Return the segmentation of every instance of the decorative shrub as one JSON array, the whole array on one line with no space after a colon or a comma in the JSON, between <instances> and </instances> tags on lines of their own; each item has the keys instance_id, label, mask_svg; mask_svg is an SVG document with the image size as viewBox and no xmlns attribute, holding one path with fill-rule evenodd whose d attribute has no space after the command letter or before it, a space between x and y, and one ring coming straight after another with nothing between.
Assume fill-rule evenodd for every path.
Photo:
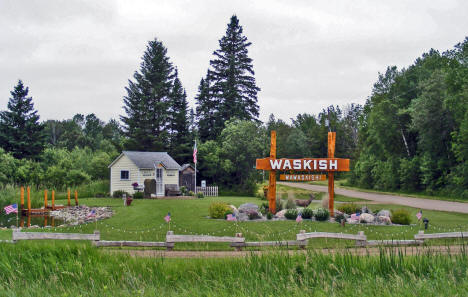
<instances>
[{"instance_id":1,"label":"decorative shrub","mask_svg":"<svg viewBox=\"0 0 468 297\"><path fill-rule=\"evenodd\" d=\"M196 198L204 198L204 193L202 192L198 192L196 196L198 197Z\"/></svg>"},{"instance_id":2,"label":"decorative shrub","mask_svg":"<svg viewBox=\"0 0 468 297\"><path fill-rule=\"evenodd\" d=\"M94 197L97 198L101 198L108 197L109 195L108 193L102 192L98 192L94 194Z\"/></svg>"},{"instance_id":3,"label":"decorative shrub","mask_svg":"<svg viewBox=\"0 0 468 297\"><path fill-rule=\"evenodd\" d=\"M295 220L297 218L298 214L298 213L297 209L288 209L285 214L286 215L284 215L286 219L291 220Z\"/></svg>"},{"instance_id":4,"label":"decorative shrub","mask_svg":"<svg viewBox=\"0 0 468 297\"><path fill-rule=\"evenodd\" d=\"M142 192L136 192L133 194L133 198L136 199L140 199L144 198L144 193Z\"/></svg>"},{"instance_id":5,"label":"decorative shrub","mask_svg":"<svg viewBox=\"0 0 468 297\"><path fill-rule=\"evenodd\" d=\"M313 210L309 208L304 208L302 211L302 218L305 219L311 219L313 216Z\"/></svg>"},{"instance_id":6,"label":"decorative shrub","mask_svg":"<svg viewBox=\"0 0 468 297\"><path fill-rule=\"evenodd\" d=\"M276 201L276 210L277 212L283 210L283 204L281 199L279 198L277 198Z\"/></svg>"},{"instance_id":7,"label":"decorative shrub","mask_svg":"<svg viewBox=\"0 0 468 297\"><path fill-rule=\"evenodd\" d=\"M269 209L269 204L265 202L263 203L262 204L259 209L262 214L264 215L268 213Z\"/></svg>"},{"instance_id":8,"label":"decorative shrub","mask_svg":"<svg viewBox=\"0 0 468 297\"><path fill-rule=\"evenodd\" d=\"M343 213L337 213L335 216L335 221L339 223L341 223L342 220L345 220L345 217Z\"/></svg>"},{"instance_id":9,"label":"decorative shrub","mask_svg":"<svg viewBox=\"0 0 468 297\"><path fill-rule=\"evenodd\" d=\"M190 196L195 196L195 193L193 191L189 191L188 194Z\"/></svg>"},{"instance_id":10,"label":"decorative shrub","mask_svg":"<svg viewBox=\"0 0 468 297\"><path fill-rule=\"evenodd\" d=\"M211 218L218 219L224 219L227 214L232 213L232 209L228 206L228 204L221 202L213 202L209 207L209 214Z\"/></svg>"},{"instance_id":11,"label":"decorative shrub","mask_svg":"<svg viewBox=\"0 0 468 297\"><path fill-rule=\"evenodd\" d=\"M286 205L286 209L296 209L297 206L296 205L294 200L290 198L287 201Z\"/></svg>"},{"instance_id":12,"label":"decorative shrub","mask_svg":"<svg viewBox=\"0 0 468 297\"><path fill-rule=\"evenodd\" d=\"M188 192L187 187L183 186L181 186L180 189L181 195L186 196Z\"/></svg>"},{"instance_id":13,"label":"decorative shrub","mask_svg":"<svg viewBox=\"0 0 468 297\"><path fill-rule=\"evenodd\" d=\"M266 216L268 220L271 220L273 218L273 214L270 212L268 212Z\"/></svg>"},{"instance_id":14,"label":"decorative shrub","mask_svg":"<svg viewBox=\"0 0 468 297\"><path fill-rule=\"evenodd\" d=\"M392 211L391 220L394 224L409 225L411 221L409 212L407 210L403 209L399 209L397 210Z\"/></svg>"},{"instance_id":15,"label":"decorative shrub","mask_svg":"<svg viewBox=\"0 0 468 297\"><path fill-rule=\"evenodd\" d=\"M125 195L126 193L126 197L129 197L130 196L129 193L125 192L127 191L120 190L116 190L118 191L114 191L112 197L117 198L122 198L124 193Z\"/></svg>"},{"instance_id":16,"label":"decorative shrub","mask_svg":"<svg viewBox=\"0 0 468 297\"><path fill-rule=\"evenodd\" d=\"M346 203L339 205L337 209L342 213L351 214L355 213L360 212L360 207L357 205L353 203Z\"/></svg>"},{"instance_id":17,"label":"decorative shrub","mask_svg":"<svg viewBox=\"0 0 468 297\"><path fill-rule=\"evenodd\" d=\"M329 211L327 209L323 208L319 208L315 211L314 212L314 217L315 217L317 221L324 221L328 220L329 216Z\"/></svg>"}]
</instances>

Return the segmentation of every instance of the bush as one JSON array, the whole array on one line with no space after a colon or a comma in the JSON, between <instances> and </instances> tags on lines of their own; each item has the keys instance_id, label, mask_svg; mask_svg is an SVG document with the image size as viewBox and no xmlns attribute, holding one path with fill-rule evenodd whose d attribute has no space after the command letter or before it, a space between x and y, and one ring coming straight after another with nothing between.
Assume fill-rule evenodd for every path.
<instances>
[{"instance_id":1,"label":"bush","mask_svg":"<svg viewBox=\"0 0 468 297\"><path fill-rule=\"evenodd\" d=\"M341 223L342 220L345 220L345 217L343 213L337 213L335 216L335 221L339 223Z\"/></svg>"},{"instance_id":2,"label":"bush","mask_svg":"<svg viewBox=\"0 0 468 297\"><path fill-rule=\"evenodd\" d=\"M360 207L357 205L353 203L346 203L339 205L337 209L341 212L344 213L349 214L353 214L357 212L360 212Z\"/></svg>"},{"instance_id":3,"label":"bush","mask_svg":"<svg viewBox=\"0 0 468 297\"><path fill-rule=\"evenodd\" d=\"M276 210L277 212L283 210L283 204L281 199L279 198L277 198L276 201Z\"/></svg>"},{"instance_id":4,"label":"bush","mask_svg":"<svg viewBox=\"0 0 468 297\"><path fill-rule=\"evenodd\" d=\"M286 209L296 209L297 206L296 205L294 200L290 198L287 201L286 205Z\"/></svg>"},{"instance_id":5,"label":"bush","mask_svg":"<svg viewBox=\"0 0 468 297\"><path fill-rule=\"evenodd\" d=\"M110 196L107 194L109 193L101 192L96 192L94 195L95 198L102 198Z\"/></svg>"},{"instance_id":6,"label":"bush","mask_svg":"<svg viewBox=\"0 0 468 297\"><path fill-rule=\"evenodd\" d=\"M183 186L181 186L180 189L181 195L186 196L188 192L187 187Z\"/></svg>"},{"instance_id":7,"label":"bush","mask_svg":"<svg viewBox=\"0 0 468 297\"><path fill-rule=\"evenodd\" d=\"M193 191L189 191L188 194L190 196L195 196L195 193Z\"/></svg>"},{"instance_id":8,"label":"bush","mask_svg":"<svg viewBox=\"0 0 468 297\"><path fill-rule=\"evenodd\" d=\"M131 195L125 191L121 190L116 190L118 191L114 191L112 197L115 198L122 198L124 193L125 195L126 193L126 197L128 197Z\"/></svg>"},{"instance_id":9,"label":"bush","mask_svg":"<svg viewBox=\"0 0 468 297\"><path fill-rule=\"evenodd\" d=\"M262 214L264 215L268 213L269 211L269 204L265 202L263 203L262 204L259 209Z\"/></svg>"},{"instance_id":10,"label":"bush","mask_svg":"<svg viewBox=\"0 0 468 297\"><path fill-rule=\"evenodd\" d=\"M136 192L133 194L133 198L136 199L140 199L144 198L144 193L142 192Z\"/></svg>"},{"instance_id":11,"label":"bush","mask_svg":"<svg viewBox=\"0 0 468 297\"><path fill-rule=\"evenodd\" d=\"M273 218L273 214L270 212L268 212L266 216L268 220L271 220Z\"/></svg>"},{"instance_id":12,"label":"bush","mask_svg":"<svg viewBox=\"0 0 468 297\"><path fill-rule=\"evenodd\" d=\"M209 214L211 218L218 219L224 219L227 214L232 213L232 209L228 206L228 204L221 202L215 202L211 204L209 208Z\"/></svg>"},{"instance_id":13,"label":"bush","mask_svg":"<svg viewBox=\"0 0 468 297\"><path fill-rule=\"evenodd\" d=\"M204 198L204 193L202 192L198 192L196 196L198 197L196 198Z\"/></svg>"},{"instance_id":14,"label":"bush","mask_svg":"<svg viewBox=\"0 0 468 297\"><path fill-rule=\"evenodd\" d=\"M286 219L291 220L295 220L297 218L298 214L298 213L297 209L288 209L285 214L286 215L284 215Z\"/></svg>"},{"instance_id":15,"label":"bush","mask_svg":"<svg viewBox=\"0 0 468 297\"><path fill-rule=\"evenodd\" d=\"M314 215L317 221L326 221L329 217L329 211L327 209L323 208L318 208L315 212L314 210Z\"/></svg>"},{"instance_id":16,"label":"bush","mask_svg":"<svg viewBox=\"0 0 468 297\"><path fill-rule=\"evenodd\" d=\"M407 210L403 209L399 209L397 210L392 211L391 220L394 224L409 225L411 221L409 212Z\"/></svg>"},{"instance_id":17,"label":"bush","mask_svg":"<svg viewBox=\"0 0 468 297\"><path fill-rule=\"evenodd\" d=\"M304 208L302 211L302 218L305 219L311 219L313 216L313 210L309 208Z\"/></svg>"}]
</instances>

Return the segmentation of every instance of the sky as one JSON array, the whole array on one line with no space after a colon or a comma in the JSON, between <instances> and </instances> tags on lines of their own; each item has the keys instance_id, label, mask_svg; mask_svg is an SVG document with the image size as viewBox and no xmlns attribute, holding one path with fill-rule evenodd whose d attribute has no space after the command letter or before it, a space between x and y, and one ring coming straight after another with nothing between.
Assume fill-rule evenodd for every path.
<instances>
[{"instance_id":1,"label":"sky","mask_svg":"<svg viewBox=\"0 0 468 297\"><path fill-rule=\"evenodd\" d=\"M329 105L364 104L380 72L384 72L388 65L396 65L400 69L410 65L425 52L433 48L442 52L463 41L468 34L468 0L422 1L358 1L317 1L305 0L275 1L222 1L218 0L196 1L133 0L129 1L19 0L0 0L0 110L6 110L11 91L20 78L28 88L42 120L71 118L76 113L86 114L93 113L105 121L123 114L123 98L126 94L125 88L139 66L148 41L158 38L167 48L170 59L177 68L191 107L195 106L195 98L200 80L206 74L213 51L219 48L218 41L225 33L230 18L234 13L239 19L245 35L252 44L249 48L249 56L253 59L256 81L261 90L258 94L261 121L266 121L271 113L287 122L300 113L317 114Z\"/></svg>"}]
</instances>

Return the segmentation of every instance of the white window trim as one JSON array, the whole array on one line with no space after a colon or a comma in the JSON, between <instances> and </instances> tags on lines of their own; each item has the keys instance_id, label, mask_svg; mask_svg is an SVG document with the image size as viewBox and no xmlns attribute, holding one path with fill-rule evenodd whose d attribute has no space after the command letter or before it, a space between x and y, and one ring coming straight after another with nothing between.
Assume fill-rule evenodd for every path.
<instances>
[{"instance_id":1,"label":"white window trim","mask_svg":"<svg viewBox=\"0 0 468 297\"><path fill-rule=\"evenodd\" d=\"M126 181L130 180L130 170L120 170L120 180L122 181ZM128 178L126 179L122 179L122 173L123 171L127 171L128 173Z\"/></svg>"}]
</instances>

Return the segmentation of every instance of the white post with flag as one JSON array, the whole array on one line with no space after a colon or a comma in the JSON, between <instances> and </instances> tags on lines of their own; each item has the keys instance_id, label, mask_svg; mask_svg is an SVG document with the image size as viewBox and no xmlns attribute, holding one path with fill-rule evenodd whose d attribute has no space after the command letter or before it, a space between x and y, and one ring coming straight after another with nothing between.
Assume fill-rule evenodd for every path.
<instances>
[{"instance_id":1,"label":"white post with flag","mask_svg":"<svg viewBox=\"0 0 468 297\"><path fill-rule=\"evenodd\" d=\"M195 139L195 142L193 152L193 160L195 168L195 179L194 192L196 195L197 191L197 177L196 179L197 171L197 144Z\"/></svg>"}]
</instances>

